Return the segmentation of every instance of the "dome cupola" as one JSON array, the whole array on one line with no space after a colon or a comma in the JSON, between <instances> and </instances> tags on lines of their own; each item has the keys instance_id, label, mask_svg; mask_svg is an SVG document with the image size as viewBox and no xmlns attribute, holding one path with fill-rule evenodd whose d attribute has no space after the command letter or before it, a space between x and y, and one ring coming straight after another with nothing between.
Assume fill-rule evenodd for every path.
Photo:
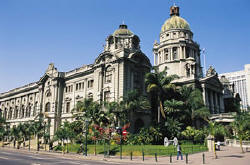
<instances>
[{"instance_id":1,"label":"dome cupola","mask_svg":"<svg viewBox=\"0 0 250 165\"><path fill-rule=\"evenodd\" d=\"M176 29L180 29L189 30L190 32L190 27L187 21L179 16L180 15L179 12L179 7L174 5L170 9L170 18L166 20L161 29L161 33L169 30Z\"/></svg>"},{"instance_id":2,"label":"dome cupola","mask_svg":"<svg viewBox=\"0 0 250 165\"><path fill-rule=\"evenodd\" d=\"M119 27L119 29L115 30L113 34L113 36L123 36L127 35L130 36L134 34L127 28L127 25L123 24L122 23Z\"/></svg>"}]
</instances>

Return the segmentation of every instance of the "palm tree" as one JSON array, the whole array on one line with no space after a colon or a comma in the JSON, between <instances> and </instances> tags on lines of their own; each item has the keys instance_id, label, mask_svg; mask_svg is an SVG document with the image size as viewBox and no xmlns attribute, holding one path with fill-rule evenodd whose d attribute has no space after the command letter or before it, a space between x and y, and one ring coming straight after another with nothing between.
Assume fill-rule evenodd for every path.
<instances>
[{"instance_id":1,"label":"palm tree","mask_svg":"<svg viewBox=\"0 0 250 165\"><path fill-rule=\"evenodd\" d=\"M176 86L172 83L173 81L174 80L178 78L178 76L176 75L167 75L167 73L165 70L161 72L160 73L156 67L153 68L154 72L148 73L145 76L146 91L150 94L151 98L151 99L155 98L155 102L154 104L158 107L160 107L160 112L163 118L166 118L164 111L163 102L164 100L168 100L173 98L175 94ZM158 111L158 115L160 115L159 113ZM159 123L159 118L158 121Z\"/></svg>"},{"instance_id":2,"label":"palm tree","mask_svg":"<svg viewBox=\"0 0 250 165\"><path fill-rule=\"evenodd\" d=\"M4 137L6 133L5 125L5 121L3 117L2 116L1 111L0 113L0 139L2 142L2 146L4 146Z\"/></svg>"},{"instance_id":3,"label":"palm tree","mask_svg":"<svg viewBox=\"0 0 250 165\"><path fill-rule=\"evenodd\" d=\"M35 131L35 126L34 122L30 122L29 124L28 122L28 133L27 131L29 142L29 149L30 151L31 140L31 136L34 135Z\"/></svg>"},{"instance_id":4,"label":"palm tree","mask_svg":"<svg viewBox=\"0 0 250 165\"><path fill-rule=\"evenodd\" d=\"M40 147L40 141L39 139L43 136L44 124L43 126L44 121L43 116L42 114L39 114L39 118L37 122L36 120L34 123L34 132L37 138L37 151L39 151Z\"/></svg>"},{"instance_id":5,"label":"palm tree","mask_svg":"<svg viewBox=\"0 0 250 165\"><path fill-rule=\"evenodd\" d=\"M234 120L235 121L231 123L231 125L236 134L236 135L239 139L240 141L240 145L242 153L244 153L243 147L242 146L242 142L247 135L247 131L250 131L250 116L248 112L240 112L235 116Z\"/></svg>"},{"instance_id":6,"label":"palm tree","mask_svg":"<svg viewBox=\"0 0 250 165\"><path fill-rule=\"evenodd\" d=\"M191 120L191 124L195 127L197 128L197 122L194 121L205 121L207 122L210 115L209 109L204 105L204 103L201 91L197 88L194 89L192 86L188 86L184 85L178 90L180 94L181 98L181 100L184 104L182 113L185 115L186 119L183 121L187 121L186 122ZM188 123L187 123L188 125L190 124Z\"/></svg>"}]
</instances>

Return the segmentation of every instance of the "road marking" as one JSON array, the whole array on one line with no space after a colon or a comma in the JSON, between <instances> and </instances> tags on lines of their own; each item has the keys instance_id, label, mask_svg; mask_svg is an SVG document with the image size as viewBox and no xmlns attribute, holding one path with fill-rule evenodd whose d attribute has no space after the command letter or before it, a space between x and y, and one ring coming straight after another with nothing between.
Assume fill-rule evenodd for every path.
<instances>
[{"instance_id":1,"label":"road marking","mask_svg":"<svg viewBox=\"0 0 250 165\"><path fill-rule=\"evenodd\" d=\"M0 157L0 159L3 159L8 160L9 158L4 157Z\"/></svg>"}]
</instances>

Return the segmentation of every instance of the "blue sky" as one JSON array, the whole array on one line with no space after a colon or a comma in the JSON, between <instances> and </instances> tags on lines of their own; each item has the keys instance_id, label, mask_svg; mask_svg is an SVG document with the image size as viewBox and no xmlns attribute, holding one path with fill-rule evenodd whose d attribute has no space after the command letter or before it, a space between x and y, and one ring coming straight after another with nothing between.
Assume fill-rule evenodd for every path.
<instances>
[{"instance_id":1,"label":"blue sky","mask_svg":"<svg viewBox=\"0 0 250 165\"><path fill-rule=\"evenodd\" d=\"M128 28L140 37L142 50L150 59L153 64L152 47L154 40L159 40L159 34L162 25L169 16L169 8L175 2L180 8L180 15L188 21L194 34L194 40L198 42L202 48L206 48L206 59L207 67L212 64L219 73L235 71L243 69L244 64L250 63L250 0L139 0L0 0L0 93L38 80L44 73L49 63L53 62L59 71L68 71L86 64L94 63L94 60L103 49L105 38L115 30L124 21Z\"/></svg>"}]
</instances>

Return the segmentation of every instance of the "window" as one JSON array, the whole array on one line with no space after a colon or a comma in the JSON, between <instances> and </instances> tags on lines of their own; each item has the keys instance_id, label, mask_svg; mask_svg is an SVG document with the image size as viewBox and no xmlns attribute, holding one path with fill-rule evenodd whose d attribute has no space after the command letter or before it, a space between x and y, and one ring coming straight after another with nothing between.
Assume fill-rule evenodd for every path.
<instances>
[{"instance_id":1,"label":"window","mask_svg":"<svg viewBox=\"0 0 250 165\"><path fill-rule=\"evenodd\" d=\"M174 60L178 59L177 47L173 47L173 58Z\"/></svg>"},{"instance_id":2,"label":"window","mask_svg":"<svg viewBox=\"0 0 250 165\"><path fill-rule=\"evenodd\" d=\"M94 83L94 80L89 80L88 83L88 88L92 88Z\"/></svg>"},{"instance_id":3,"label":"window","mask_svg":"<svg viewBox=\"0 0 250 165\"><path fill-rule=\"evenodd\" d=\"M45 112L50 112L50 102L48 102L47 104L46 102L45 108Z\"/></svg>"},{"instance_id":4,"label":"window","mask_svg":"<svg viewBox=\"0 0 250 165\"><path fill-rule=\"evenodd\" d=\"M69 113L70 111L70 102L67 102L66 105L66 113Z\"/></svg>"},{"instance_id":5,"label":"window","mask_svg":"<svg viewBox=\"0 0 250 165\"><path fill-rule=\"evenodd\" d=\"M33 116L35 116L38 109L38 102L35 102L33 114Z\"/></svg>"},{"instance_id":6,"label":"window","mask_svg":"<svg viewBox=\"0 0 250 165\"><path fill-rule=\"evenodd\" d=\"M186 58L189 58L190 56L190 49L188 48L186 48Z\"/></svg>"},{"instance_id":7,"label":"window","mask_svg":"<svg viewBox=\"0 0 250 165\"><path fill-rule=\"evenodd\" d=\"M110 91L105 91L104 94L104 100L105 102L109 102L111 98L110 95Z\"/></svg>"},{"instance_id":8,"label":"window","mask_svg":"<svg viewBox=\"0 0 250 165\"><path fill-rule=\"evenodd\" d=\"M165 61L168 61L169 59L169 53L168 49L164 49L165 57Z\"/></svg>"},{"instance_id":9,"label":"window","mask_svg":"<svg viewBox=\"0 0 250 165\"><path fill-rule=\"evenodd\" d=\"M73 85L68 85L70 86L66 86L65 91L66 93L71 92L73 92Z\"/></svg>"},{"instance_id":10,"label":"window","mask_svg":"<svg viewBox=\"0 0 250 165\"><path fill-rule=\"evenodd\" d=\"M76 83L76 91L82 90L84 86L84 83L82 82L80 83Z\"/></svg>"},{"instance_id":11,"label":"window","mask_svg":"<svg viewBox=\"0 0 250 165\"><path fill-rule=\"evenodd\" d=\"M15 110L15 119L18 118L18 107L16 105Z\"/></svg>"},{"instance_id":12,"label":"window","mask_svg":"<svg viewBox=\"0 0 250 165\"><path fill-rule=\"evenodd\" d=\"M9 112L8 119L12 119L12 108L10 108Z\"/></svg>"},{"instance_id":13,"label":"window","mask_svg":"<svg viewBox=\"0 0 250 165\"><path fill-rule=\"evenodd\" d=\"M111 83L112 79L112 71L111 67L109 67L106 69L105 76L105 82L107 83Z\"/></svg>"},{"instance_id":14,"label":"window","mask_svg":"<svg viewBox=\"0 0 250 165\"><path fill-rule=\"evenodd\" d=\"M93 99L93 94L91 93L89 93L88 96L89 99Z\"/></svg>"}]
</instances>

